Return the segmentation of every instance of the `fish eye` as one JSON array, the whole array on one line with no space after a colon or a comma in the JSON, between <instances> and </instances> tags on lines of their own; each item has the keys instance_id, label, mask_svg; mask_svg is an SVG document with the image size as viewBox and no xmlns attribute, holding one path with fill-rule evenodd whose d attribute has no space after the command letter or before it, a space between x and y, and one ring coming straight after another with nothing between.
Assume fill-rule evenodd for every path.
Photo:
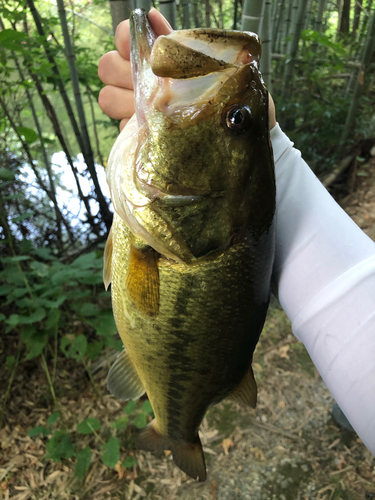
<instances>
[{"instance_id":1,"label":"fish eye","mask_svg":"<svg viewBox=\"0 0 375 500\"><path fill-rule=\"evenodd\" d=\"M248 130L251 124L251 112L248 106L244 105L235 105L230 108L226 113L226 125L235 135L240 134Z\"/></svg>"}]
</instances>

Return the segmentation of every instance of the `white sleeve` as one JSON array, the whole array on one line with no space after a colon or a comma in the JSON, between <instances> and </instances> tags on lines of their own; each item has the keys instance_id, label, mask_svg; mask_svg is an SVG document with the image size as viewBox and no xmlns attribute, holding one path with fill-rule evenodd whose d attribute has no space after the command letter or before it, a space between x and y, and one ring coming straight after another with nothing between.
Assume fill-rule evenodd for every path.
<instances>
[{"instance_id":1,"label":"white sleeve","mask_svg":"<svg viewBox=\"0 0 375 500\"><path fill-rule=\"evenodd\" d=\"M294 333L305 345L313 361L332 394L365 445L375 455L375 244L350 218L333 199L302 158L300 153L277 124L271 131L276 173L277 197L277 221L276 256L273 279L273 286L282 306L291 320Z\"/></svg>"}]
</instances>

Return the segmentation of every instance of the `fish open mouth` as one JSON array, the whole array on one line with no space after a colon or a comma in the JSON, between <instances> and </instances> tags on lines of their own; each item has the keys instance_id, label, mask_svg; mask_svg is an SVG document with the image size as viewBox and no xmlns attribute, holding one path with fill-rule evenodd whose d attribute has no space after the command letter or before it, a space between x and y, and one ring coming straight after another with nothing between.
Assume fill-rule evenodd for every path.
<instances>
[{"instance_id":1,"label":"fish open mouth","mask_svg":"<svg viewBox=\"0 0 375 500\"><path fill-rule=\"evenodd\" d=\"M208 101L214 97L220 87L244 65L251 63L258 67L261 52L259 37L254 33L229 30L201 29L184 30L173 32L166 36L156 37L149 24L146 12L137 8L131 15L131 58L137 118L140 126L146 121L145 110L151 103L166 114L171 114L178 108L192 106Z\"/></svg>"}]
</instances>

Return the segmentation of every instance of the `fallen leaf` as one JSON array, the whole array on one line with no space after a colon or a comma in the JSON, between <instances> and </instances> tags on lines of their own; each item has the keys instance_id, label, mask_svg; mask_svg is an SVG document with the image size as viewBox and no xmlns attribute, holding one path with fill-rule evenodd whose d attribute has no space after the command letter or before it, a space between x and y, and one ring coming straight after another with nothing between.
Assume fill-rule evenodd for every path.
<instances>
[{"instance_id":1,"label":"fallen leaf","mask_svg":"<svg viewBox=\"0 0 375 500\"><path fill-rule=\"evenodd\" d=\"M266 459L264 452L260 449L256 447L254 447L249 450L254 454L256 459L261 461L265 461Z\"/></svg>"},{"instance_id":2,"label":"fallen leaf","mask_svg":"<svg viewBox=\"0 0 375 500\"><path fill-rule=\"evenodd\" d=\"M223 440L222 445L225 455L228 455L229 451L230 448L234 446L234 442L229 438L227 438Z\"/></svg>"},{"instance_id":3,"label":"fallen leaf","mask_svg":"<svg viewBox=\"0 0 375 500\"><path fill-rule=\"evenodd\" d=\"M218 499L217 498L217 487L216 482L217 481L213 480L210 485L210 493L214 500Z\"/></svg>"},{"instance_id":4,"label":"fallen leaf","mask_svg":"<svg viewBox=\"0 0 375 500\"><path fill-rule=\"evenodd\" d=\"M287 354L288 350L289 352L290 346L291 345L287 344L279 348L279 355L280 357L285 359L289 359L289 355Z\"/></svg>"},{"instance_id":5,"label":"fallen leaf","mask_svg":"<svg viewBox=\"0 0 375 500\"><path fill-rule=\"evenodd\" d=\"M127 469L121 465L121 461L118 461L115 467L115 469L118 473L119 479L120 480L123 478L127 471Z\"/></svg>"}]
</instances>

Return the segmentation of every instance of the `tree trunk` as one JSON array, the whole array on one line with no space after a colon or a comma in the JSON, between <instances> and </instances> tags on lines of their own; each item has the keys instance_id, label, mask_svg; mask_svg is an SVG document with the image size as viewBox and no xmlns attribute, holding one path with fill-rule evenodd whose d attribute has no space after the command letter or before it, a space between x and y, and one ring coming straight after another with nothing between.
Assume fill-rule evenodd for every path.
<instances>
[{"instance_id":1,"label":"tree trunk","mask_svg":"<svg viewBox=\"0 0 375 500\"><path fill-rule=\"evenodd\" d=\"M349 136L352 132L355 124L355 119L358 108L359 100L363 91L365 73L368 65L370 64L372 55L374 50L375 38L375 9L374 9L366 39L362 50L361 59L361 64L362 66L356 81L350 106L348 112L341 140L341 145L344 146Z\"/></svg>"},{"instance_id":2,"label":"tree trunk","mask_svg":"<svg viewBox=\"0 0 375 500\"><path fill-rule=\"evenodd\" d=\"M262 0L244 0L242 18L242 28L241 26L242 31L248 31L256 33L259 33L259 29L262 16L263 3Z\"/></svg>"},{"instance_id":3,"label":"tree trunk","mask_svg":"<svg viewBox=\"0 0 375 500\"><path fill-rule=\"evenodd\" d=\"M234 0L234 12L233 21L233 25L232 29L235 30L237 30L238 14L238 1L240 0Z\"/></svg>"},{"instance_id":4,"label":"tree trunk","mask_svg":"<svg viewBox=\"0 0 375 500\"><path fill-rule=\"evenodd\" d=\"M286 63L285 67L284 78L284 87L283 96L288 99L292 93L292 84L294 69L294 61L296 57L298 50L298 44L303 25L303 22L307 6L307 0L301 0L295 27L291 43L290 50L290 60Z\"/></svg>"},{"instance_id":5,"label":"tree trunk","mask_svg":"<svg viewBox=\"0 0 375 500\"><path fill-rule=\"evenodd\" d=\"M193 0L193 15L195 28L201 27L201 4L199 0Z\"/></svg>"},{"instance_id":6,"label":"tree trunk","mask_svg":"<svg viewBox=\"0 0 375 500\"><path fill-rule=\"evenodd\" d=\"M97 201L102 215L108 231L111 227L112 217L109 211L108 205L102 192L97 175L89 136L87 126L84 109L81 96L78 74L75 61L75 55L73 51L67 24L64 4L64 0L57 0L59 14L65 45L65 52L69 67L69 71L72 83L79 120L80 123L84 147L83 152L88 159L87 166L93 183Z\"/></svg>"},{"instance_id":7,"label":"tree trunk","mask_svg":"<svg viewBox=\"0 0 375 500\"><path fill-rule=\"evenodd\" d=\"M218 0L219 14L219 21L220 29L222 29L224 28L224 24L223 9L222 0Z\"/></svg>"},{"instance_id":8,"label":"tree trunk","mask_svg":"<svg viewBox=\"0 0 375 500\"><path fill-rule=\"evenodd\" d=\"M136 0L136 7L139 8L144 9L148 13L151 8L151 0Z\"/></svg>"},{"instance_id":9,"label":"tree trunk","mask_svg":"<svg viewBox=\"0 0 375 500\"><path fill-rule=\"evenodd\" d=\"M205 0L205 27L207 28L211 27L211 22L210 15L211 11L210 0Z\"/></svg>"},{"instance_id":10,"label":"tree trunk","mask_svg":"<svg viewBox=\"0 0 375 500\"><path fill-rule=\"evenodd\" d=\"M161 13L168 21L174 30L175 29L177 28L177 24L176 19L177 21L176 8L176 4L175 0L159 0L159 9Z\"/></svg>"},{"instance_id":11,"label":"tree trunk","mask_svg":"<svg viewBox=\"0 0 375 500\"><path fill-rule=\"evenodd\" d=\"M357 31L359 26L362 9L363 0L357 0L355 1L354 16L353 21L352 32L355 34Z\"/></svg>"},{"instance_id":12,"label":"tree trunk","mask_svg":"<svg viewBox=\"0 0 375 500\"><path fill-rule=\"evenodd\" d=\"M274 52L279 51L279 42L281 38L281 28L283 24L283 20L285 8L285 0L281 0L278 11L277 16L273 18L274 23L273 21L272 42L272 51Z\"/></svg>"},{"instance_id":13,"label":"tree trunk","mask_svg":"<svg viewBox=\"0 0 375 500\"><path fill-rule=\"evenodd\" d=\"M317 15L314 26L314 30L320 33L322 32L322 26L323 16L325 9L327 1L328 0L319 0L318 4L318 8Z\"/></svg>"},{"instance_id":14,"label":"tree trunk","mask_svg":"<svg viewBox=\"0 0 375 500\"><path fill-rule=\"evenodd\" d=\"M339 32L340 34L344 34L349 33L350 21L350 0L343 0L340 19L339 28Z\"/></svg>"},{"instance_id":15,"label":"tree trunk","mask_svg":"<svg viewBox=\"0 0 375 500\"><path fill-rule=\"evenodd\" d=\"M272 30L271 26L272 8L271 0L266 0L264 5L263 20L260 33L260 37L262 42L262 54L260 64L260 70L262 74L264 80L267 87L270 92L272 91L271 76L272 78L272 58L271 49L272 45L271 36Z\"/></svg>"},{"instance_id":16,"label":"tree trunk","mask_svg":"<svg viewBox=\"0 0 375 500\"><path fill-rule=\"evenodd\" d=\"M287 16L285 20L285 25L284 38L282 46L282 51L285 55L286 54L288 49L288 44L287 39L290 35L292 19L293 0L288 0L287 12Z\"/></svg>"},{"instance_id":17,"label":"tree trunk","mask_svg":"<svg viewBox=\"0 0 375 500\"><path fill-rule=\"evenodd\" d=\"M42 43L52 70L56 78L56 83L59 89L60 94L62 98L76 138L85 160L89 172L92 177L96 192L99 197L97 198L100 208L102 219L109 232L112 222L112 215L109 209L106 201L101 191L98 181L92 154L91 155L86 151L81 132L78 127L69 98L68 98L65 87L58 68L50 50L49 45L46 40L46 35L43 28L39 14L36 9L33 0L26 0L31 12L38 32L42 39Z\"/></svg>"},{"instance_id":18,"label":"tree trunk","mask_svg":"<svg viewBox=\"0 0 375 500\"><path fill-rule=\"evenodd\" d=\"M124 20L128 19L131 11L135 8L134 0L110 0L109 5L110 3L110 9L112 21L113 32L115 33L118 25Z\"/></svg>"},{"instance_id":19,"label":"tree trunk","mask_svg":"<svg viewBox=\"0 0 375 500\"><path fill-rule=\"evenodd\" d=\"M182 8L182 25L183 29L190 29L190 9L189 0L180 0L180 4Z\"/></svg>"}]
</instances>

